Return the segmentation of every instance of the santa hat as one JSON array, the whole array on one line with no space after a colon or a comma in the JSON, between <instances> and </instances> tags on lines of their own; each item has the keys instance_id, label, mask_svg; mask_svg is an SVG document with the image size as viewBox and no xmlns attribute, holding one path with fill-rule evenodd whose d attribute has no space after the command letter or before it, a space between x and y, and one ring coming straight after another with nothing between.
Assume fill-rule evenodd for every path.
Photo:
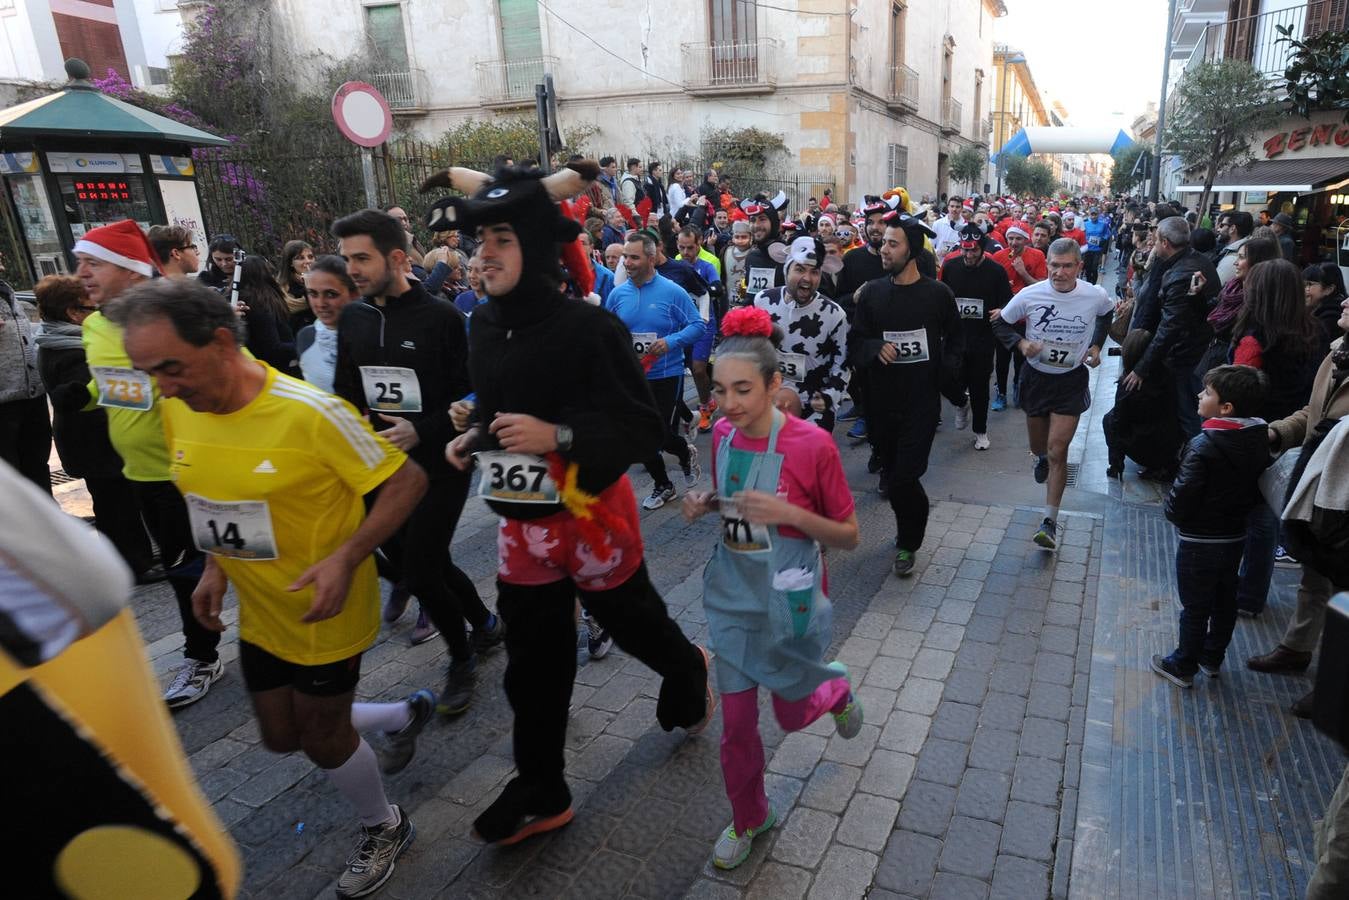
<instances>
[{"instance_id":1,"label":"santa hat","mask_svg":"<svg viewBox=\"0 0 1349 900\"><path fill-rule=\"evenodd\" d=\"M1028 240L1030 239L1030 235L1023 229L1015 224L1006 229L1005 235L1008 237L1015 235L1019 235Z\"/></svg>"},{"instance_id":2,"label":"santa hat","mask_svg":"<svg viewBox=\"0 0 1349 900\"><path fill-rule=\"evenodd\" d=\"M87 231L76 243L73 249L76 254L85 254L136 273L148 278L153 276L159 268L157 255L145 234L134 221L127 219Z\"/></svg>"}]
</instances>

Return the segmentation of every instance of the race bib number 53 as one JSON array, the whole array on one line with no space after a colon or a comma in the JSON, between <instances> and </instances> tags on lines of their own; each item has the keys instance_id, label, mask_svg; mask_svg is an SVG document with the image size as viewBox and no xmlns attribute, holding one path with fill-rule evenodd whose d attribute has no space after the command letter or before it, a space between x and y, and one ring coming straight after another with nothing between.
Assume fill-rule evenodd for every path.
<instances>
[{"instance_id":1,"label":"race bib number 53","mask_svg":"<svg viewBox=\"0 0 1349 900\"><path fill-rule=\"evenodd\" d=\"M897 353L895 363L906 364L925 362L930 359L927 331L924 327L916 330L906 331L889 331L883 332L883 340L895 346Z\"/></svg>"},{"instance_id":2,"label":"race bib number 53","mask_svg":"<svg viewBox=\"0 0 1349 900\"><path fill-rule=\"evenodd\" d=\"M99 393L97 404L103 407L118 408L139 411L148 411L153 406L153 397L150 376L145 372L128 368L95 366L91 368Z\"/></svg>"},{"instance_id":3,"label":"race bib number 53","mask_svg":"<svg viewBox=\"0 0 1349 900\"><path fill-rule=\"evenodd\" d=\"M185 496L194 543L199 550L213 555L251 561L276 560L278 555L267 501L238 501L230 502L214 501L192 493Z\"/></svg>"},{"instance_id":4,"label":"race bib number 53","mask_svg":"<svg viewBox=\"0 0 1349 900\"><path fill-rule=\"evenodd\" d=\"M496 451L476 453L481 472L478 495L486 499L517 503L541 504L558 502L558 489L550 475L547 462L542 457Z\"/></svg>"}]
</instances>

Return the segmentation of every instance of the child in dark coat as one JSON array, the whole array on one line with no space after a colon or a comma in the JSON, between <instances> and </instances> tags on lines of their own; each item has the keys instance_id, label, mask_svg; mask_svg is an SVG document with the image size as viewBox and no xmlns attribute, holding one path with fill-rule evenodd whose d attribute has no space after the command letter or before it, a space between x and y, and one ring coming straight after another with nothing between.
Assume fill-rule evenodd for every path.
<instances>
[{"instance_id":1,"label":"child in dark coat","mask_svg":"<svg viewBox=\"0 0 1349 900\"><path fill-rule=\"evenodd\" d=\"M1237 614L1236 597L1248 513L1262 501L1257 479L1270 462L1266 421L1250 416L1264 404L1269 385L1263 372L1248 366L1224 365L1207 371L1198 401L1198 414L1203 421L1201 431L1188 443L1165 505L1165 515L1176 526L1179 538L1176 560L1177 587L1181 603L1178 647L1169 656L1153 655L1151 669L1180 687L1191 687L1197 670L1216 678L1234 629Z\"/></svg>"}]
</instances>

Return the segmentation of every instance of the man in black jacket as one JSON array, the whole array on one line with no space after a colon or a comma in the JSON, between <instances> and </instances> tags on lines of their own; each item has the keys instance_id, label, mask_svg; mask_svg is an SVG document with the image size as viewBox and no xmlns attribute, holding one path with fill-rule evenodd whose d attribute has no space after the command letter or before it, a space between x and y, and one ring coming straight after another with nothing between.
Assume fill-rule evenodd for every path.
<instances>
[{"instance_id":1,"label":"man in black jacket","mask_svg":"<svg viewBox=\"0 0 1349 900\"><path fill-rule=\"evenodd\" d=\"M407 279L407 233L396 219L377 210L362 210L338 220L332 226L350 275L365 299L344 308L338 324L338 352L333 391L369 415L372 426L426 470L429 480L427 491L407 521L383 549L446 642L451 660L446 686L436 705L441 714L462 714L472 701L477 654L502 641L502 625L485 607L470 578L452 562L449 547L469 492L470 477L446 463L442 449L456 434L448 412L451 403L469 393L465 317L451 302L431 297L418 282ZM474 626L472 644L465 633L465 618Z\"/></svg>"},{"instance_id":2,"label":"man in black jacket","mask_svg":"<svg viewBox=\"0 0 1349 900\"><path fill-rule=\"evenodd\" d=\"M468 197L443 198L431 209L430 228L477 227L481 238L482 280L491 301L475 312L470 337L470 374L477 391L474 423L460 404L468 430L444 449L451 463L466 472L476 458L482 473L478 494L503 518L499 535L498 608L507 625L505 689L514 712L514 753L518 774L473 825L479 837L503 845L564 825L572 819L571 796L564 778L564 745L575 666L575 596L620 646L663 677L655 715L665 731L682 727L695 734L709 723L716 702L708 687L708 656L675 625L647 575L635 498L625 471L659 449L665 429L625 326L610 312L559 294L558 243L575 240L580 226L559 214L552 201L582 191L587 177L569 167L544 179L521 172L499 172L497 180L461 168L430 179L425 187L453 186Z\"/></svg>"},{"instance_id":3,"label":"man in black jacket","mask_svg":"<svg viewBox=\"0 0 1349 900\"><path fill-rule=\"evenodd\" d=\"M870 439L881 466L880 492L889 499L896 521L896 556L892 570L900 577L910 576L925 533L930 503L919 479L925 474L940 415L940 385L958 377L963 353L963 337L955 299L949 287L918 272L917 251L934 233L917 218L893 210L885 215L886 228L880 254L888 275L865 283L858 291L849 342L852 364L868 378L867 409Z\"/></svg>"},{"instance_id":4,"label":"man in black jacket","mask_svg":"<svg viewBox=\"0 0 1349 900\"><path fill-rule=\"evenodd\" d=\"M786 246L780 235L781 223L778 202L785 204L785 197L780 196L770 200L761 196L756 199L744 201L740 206L750 220L753 243L746 261L747 295L753 296L764 290L785 284L784 272L780 260L785 258Z\"/></svg>"},{"instance_id":5,"label":"man in black jacket","mask_svg":"<svg viewBox=\"0 0 1349 900\"><path fill-rule=\"evenodd\" d=\"M1194 401L1202 386L1195 370L1212 334L1206 318L1220 287L1216 269L1208 257L1190 248L1190 227L1182 217L1173 216L1158 223L1154 265L1147 275L1158 280L1157 304L1144 320L1140 321L1141 307L1134 312L1133 327L1154 332L1153 340L1135 368L1121 382L1127 390L1138 389L1146 378L1169 378L1175 387L1178 412L1183 433L1188 439L1199 433L1200 424Z\"/></svg>"}]
</instances>

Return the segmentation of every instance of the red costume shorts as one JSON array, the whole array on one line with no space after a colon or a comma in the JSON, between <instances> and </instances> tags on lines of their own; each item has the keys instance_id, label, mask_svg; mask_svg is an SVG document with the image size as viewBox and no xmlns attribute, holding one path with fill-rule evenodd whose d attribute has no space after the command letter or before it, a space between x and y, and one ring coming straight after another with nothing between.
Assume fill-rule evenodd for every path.
<instances>
[{"instance_id":1,"label":"red costume shorts","mask_svg":"<svg viewBox=\"0 0 1349 900\"><path fill-rule=\"evenodd\" d=\"M605 558L585 538L577 519L568 511L533 520L501 519L498 535L499 566L498 577L506 583L525 586L550 584L569 576L580 590L591 592L605 591L622 585L637 571L643 560L643 547L636 503L629 479L625 475L601 492L597 502L626 524L625 534L608 533L609 553Z\"/></svg>"}]
</instances>

